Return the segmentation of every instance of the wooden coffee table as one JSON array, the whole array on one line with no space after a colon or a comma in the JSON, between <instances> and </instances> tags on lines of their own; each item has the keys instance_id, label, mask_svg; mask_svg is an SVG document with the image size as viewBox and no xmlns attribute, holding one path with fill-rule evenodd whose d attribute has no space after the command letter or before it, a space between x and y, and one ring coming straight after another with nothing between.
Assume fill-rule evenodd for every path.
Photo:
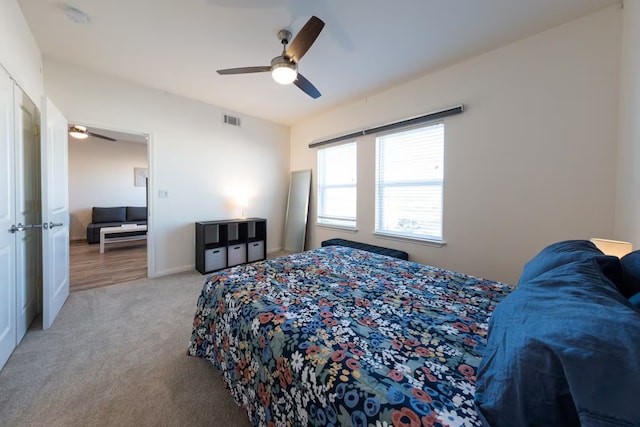
<instances>
[{"instance_id":1,"label":"wooden coffee table","mask_svg":"<svg viewBox=\"0 0 640 427\"><path fill-rule=\"evenodd\" d=\"M114 243L130 241L144 240L148 239L146 233L141 235L131 235L108 237L109 234L131 233L148 230L146 225L136 225L130 225L114 227L104 227L100 229L100 253L103 254L104 252L105 245L109 243Z\"/></svg>"}]
</instances>

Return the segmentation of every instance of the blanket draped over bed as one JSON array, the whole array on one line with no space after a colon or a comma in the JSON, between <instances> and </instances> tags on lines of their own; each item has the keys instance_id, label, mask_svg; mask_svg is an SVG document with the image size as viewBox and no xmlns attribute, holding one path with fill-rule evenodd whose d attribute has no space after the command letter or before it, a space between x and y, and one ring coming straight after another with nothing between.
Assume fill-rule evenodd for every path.
<instances>
[{"instance_id":1,"label":"blanket draped over bed","mask_svg":"<svg viewBox=\"0 0 640 427\"><path fill-rule=\"evenodd\" d=\"M474 406L476 372L486 341L488 319L496 304L512 290L508 285L350 248L333 246L221 271L208 278L198 299L193 331L188 354L209 360L222 371L226 383L236 402L244 406L253 424L262 426L281 425L434 425L465 426L480 425Z\"/></svg>"}]
</instances>

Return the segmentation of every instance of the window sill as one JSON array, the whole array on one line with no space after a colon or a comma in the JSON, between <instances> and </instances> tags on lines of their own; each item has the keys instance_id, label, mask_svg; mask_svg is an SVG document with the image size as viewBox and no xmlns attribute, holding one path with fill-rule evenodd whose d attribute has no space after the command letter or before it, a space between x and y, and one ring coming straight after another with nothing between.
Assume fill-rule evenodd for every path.
<instances>
[{"instance_id":1,"label":"window sill","mask_svg":"<svg viewBox=\"0 0 640 427\"><path fill-rule=\"evenodd\" d=\"M424 239L413 237L409 237L390 233L378 232L373 232L373 235L384 239L415 243L434 247L442 247L446 245L446 241L441 241L428 239Z\"/></svg>"},{"instance_id":2,"label":"window sill","mask_svg":"<svg viewBox=\"0 0 640 427\"><path fill-rule=\"evenodd\" d=\"M315 225L318 227L323 228L339 230L347 232L354 233L358 232L358 229L354 227L350 227L335 225L316 223Z\"/></svg>"}]
</instances>

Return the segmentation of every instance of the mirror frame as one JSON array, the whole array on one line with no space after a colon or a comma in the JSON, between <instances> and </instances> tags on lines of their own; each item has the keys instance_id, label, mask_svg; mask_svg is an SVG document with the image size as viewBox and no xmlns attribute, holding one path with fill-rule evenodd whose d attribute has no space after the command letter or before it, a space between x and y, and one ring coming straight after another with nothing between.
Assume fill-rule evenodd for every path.
<instances>
[{"instance_id":1,"label":"mirror frame","mask_svg":"<svg viewBox=\"0 0 640 427\"><path fill-rule=\"evenodd\" d=\"M287 252L295 253L304 251L305 244L309 205L311 186L311 170L306 170L292 171L291 173L284 232L283 246L283 250Z\"/></svg>"}]
</instances>

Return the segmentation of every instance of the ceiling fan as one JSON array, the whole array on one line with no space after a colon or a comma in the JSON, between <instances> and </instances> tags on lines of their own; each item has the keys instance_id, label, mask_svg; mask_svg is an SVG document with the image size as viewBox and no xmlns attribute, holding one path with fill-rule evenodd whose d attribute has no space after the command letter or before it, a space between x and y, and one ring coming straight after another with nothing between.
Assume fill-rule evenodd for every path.
<instances>
[{"instance_id":1,"label":"ceiling fan","mask_svg":"<svg viewBox=\"0 0 640 427\"><path fill-rule=\"evenodd\" d=\"M261 66L245 67L217 70L218 74L222 75L267 72L271 72L274 80L281 84L288 84L293 83L305 93L315 99L321 96L317 88L308 80L298 72L297 65L299 61L313 44L325 25L323 21L315 16L312 16L302 28L294 39L289 43L292 35L290 31L283 29L278 32L278 36L283 46L283 51L281 55L273 58L270 66Z\"/></svg>"},{"instance_id":2,"label":"ceiling fan","mask_svg":"<svg viewBox=\"0 0 640 427\"><path fill-rule=\"evenodd\" d=\"M77 139L85 139L91 136L103 139L114 142L116 141L116 139L89 131L87 129L85 126L75 125L70 125L69 128L69 135Z\"/></svg>"}]
</instances>

